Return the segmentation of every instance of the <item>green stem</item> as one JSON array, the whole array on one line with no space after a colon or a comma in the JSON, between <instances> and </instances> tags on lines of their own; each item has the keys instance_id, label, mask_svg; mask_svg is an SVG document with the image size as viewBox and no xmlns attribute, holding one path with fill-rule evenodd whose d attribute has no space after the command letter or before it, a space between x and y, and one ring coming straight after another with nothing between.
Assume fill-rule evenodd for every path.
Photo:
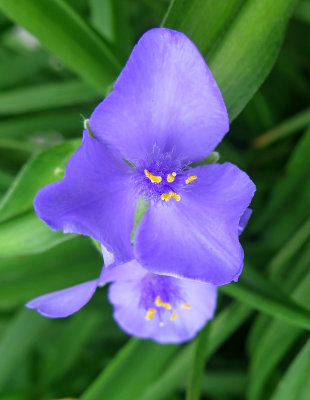
<instances>
[{"instance_id":1,"label":"green stem","mask_svg":"<svg viewBox=\"0 0 310 400\"><path fill-rule=\"evenodd\" d=\"M186 395L186 400L199 400L200 396L202 379L206 360L207 352L208 341L211 323L209 322L198 335L196 340L195 347L194 357L192 367L190 373L189 382Z\"/></svg>"}]
</instances>

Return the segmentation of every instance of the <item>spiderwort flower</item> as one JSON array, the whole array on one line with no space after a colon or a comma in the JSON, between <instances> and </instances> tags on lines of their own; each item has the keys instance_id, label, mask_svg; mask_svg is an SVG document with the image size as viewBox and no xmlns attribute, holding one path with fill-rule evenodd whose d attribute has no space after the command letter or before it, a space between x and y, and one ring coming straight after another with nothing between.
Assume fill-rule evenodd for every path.
<instances>
[{"instance_id":1,"label":"spiderwort flower","mask_svg":"<svg viewBox=\"0 0 310 400\"><path fill-rule=\"evenodd\" d=\"M56 292L45 295L33 300L27 304L27 308L36 308L42 314L49 317L62 317L67 316L81 307L81 302L88 302L98 284L100 286L113 281L109 288L109 299L114 307L114 317L122 329L132 335L143 338L149 338L162 343L176 343L190 340L205 324L208 320L212 318L215 310L217 290L216 286L191 280L181 279L153 274L144 269L135 259L131 261L111 268L106 266L102 270L100 278Z\"/></svg>"},{"instance_id":2,"label":"spiderwort flower","mask_svg":"<svg viewBox=\"0 0 310 400\"><path fill-rule=\"evenodd\" d=\"M109 289L109 299L114 307L114 317L122 329L132 335L144 338L149 338L162 343L176 343L189 340L213 317L216 305L217 290L216 286L191 280L153 274L144 269L135 259L134 260L120 266L112 268L104 268L101 277L102 283L113 282Z\"/></svg>"},{"instance_id":3,"label":"spiderwort flower","mask_svg":"<svg viewBox=\"0 0 310 400\"><path fill-rule=\"evenodd\" d=\"M222 285L237 279L243 267L243 251L238 239L239 222L254 195L255 187L246 173L229 163L209 165L190 168L190 164L201 160L213 150L228 130L229 125L227 111L219 89L203 58L193 43L182 33L163 28L156 28L145 33L134 48L126 65L116 82L113 91L97 107L90 118L89 123L93 138L85 131L82 145L68 162L64 180L49 185L40 190L34 201L35 211L52 229L92 236L114 253L116 259L122 263L135 259L147 270L156 274L193 279L217 285ZM141 195L150 206L136 229L133 248L131 241L131 232L133 228L135 207Z\"/></svg>"},{"instance_id":4,"label":"spiderwort flower","mask_svg":"<svg viewBox=\"0 0 310 400\"><path fill-rule=\"evenodd\" d=\"M149 338L162 343L176 343L190 340L204 325L207 321L213 317L216 305L217 290L216 286L198 281L153 274L144 269L135 259L123 264L117 264L113 255L102 245L104 265L100 276L96 279L38 297L28 302L26 306L31 309L35 309L43 315L52 318L66 317L74 313L84 306L92 297L97 287L113 282L109 289L109 299L114 307L114 317L123 330L132 335L143 338ZM238 233L242 233L251 212L246 210L240 221Z\"/></svg>"}]
</instances>

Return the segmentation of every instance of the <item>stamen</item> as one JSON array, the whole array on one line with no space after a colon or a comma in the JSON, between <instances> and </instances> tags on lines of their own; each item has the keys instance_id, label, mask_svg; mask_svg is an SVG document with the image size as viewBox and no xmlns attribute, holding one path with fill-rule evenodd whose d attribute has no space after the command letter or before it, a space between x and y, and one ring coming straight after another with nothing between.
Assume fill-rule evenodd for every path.
<instances>
[{"instance_id":1,"label":"stamen","mask_svg":"<svg viewBox=\"0 0 310 400\"><path fill-rule=\"evenodd\" d=\"M174 311L171 316L170 318L172 322L176 317L176 311Z\"/></svg>"},{"instance_id":2,"label":"stamen","mask_svg":"<svg viewBox=\"0 0 310 400\"><path fill-rule=\"evenodd\" d=\"M166 303L161 301L160 296L157 296L155 300L155 302L156 306L161 307L163 307L169 310L171 309L171 305L170 303Z\"/></svg>"},{"instance_id":3,"label":"stamen","mask_svg":"<svg viewBox=\"0 0 310 400\"><path fill-rule=\"evenodd\" d=\"M197 176L195 175L191 175L193 176L189 176L186 180L185 183L186 181L186 185L187 184L197 179Z\"/></svg>"},{"instance_id":4,"label":"stamen","mask_svg":"<svg viewBox=\"0 0 310 400\"><path fill-rule=\"evenodd\" d=\"M167 193L164 193L161 195L161 199L167 202L170 200L171 196L171 195Z\"/></svg>"},{"instance_id":5,"label":"stamen","mask_svg":"<svg viewBox=\"0 0 310 400\"><path fill-rule=\"evenodd\" d=\"M180 201L181 199L180 195L179 195L176 193L171 191L170 193L169 191L169 195L174 198L175 198L176 201Z\"/></svg>"},{"instance_id":6,"label":"stamen","mask_svg":"<svg viewBox=\"0 0 310 400\"><path fill-rule=\"evenodd\" d=\"M164 324L161 320L159 323L160 328L161 327L165 326L164 325Z\"/></svg>"},{"instance_id":7,"label":"stamen","mask_svg":"<svg viewBox=\"0 0 310 400\"><path fill-rule=\"evenodd\" d=\"M191 306L187 303L182 304L182 307L185 308L189 309L190 307Z\"/></svg>"},{"instance_id":8,"label":"stamen","mask_svg":"<svg viewBox=\"0 0 310 400\"><path fill-rule=\"evenodd\" d=\"M180 195L179 195L176 193L172 191L168 193L164 193L161 195L161 199L167 202L171 199L171 197L175 198L176 201L180 201L181 199Z\"/></svg>"},{"instance_id":9,"label":"stamen","mask_svg":"<svg viewBox=\"0 0 310 400\"><path fill-rule=\"evenodd\" d=\"M175 180L176 172L173 172L167 176L167 180L170 184L171 183Z\"/></svg>"},{"instance_id":10,"label":"stamen","mask_svg":"<svg viewBox=\"0 0 310 400\"><path fill-rule=\"evenodd\" d=\"M149 178L152 183L160 183L162 181L162 177L161 176L157 176L152 174L146 169L144 171L145 176Z\"/></svg>"},{"instance_id":11,"label":"stamen","mask_svg":"<svg viewBox=\"0 0 310 400\"><path fill-rule=\"evenodd\" d=\"M156 310L155 308L150 308L147 310L146 319L146 320L150 320L151 319L155 316Z\"/></svg>"}]
</instances>

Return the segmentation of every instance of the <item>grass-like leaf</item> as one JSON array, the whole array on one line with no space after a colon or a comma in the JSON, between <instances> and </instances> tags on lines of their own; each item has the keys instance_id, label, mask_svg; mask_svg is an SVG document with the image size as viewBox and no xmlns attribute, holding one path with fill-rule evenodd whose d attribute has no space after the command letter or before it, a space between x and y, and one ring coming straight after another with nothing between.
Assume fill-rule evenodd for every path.
<instances>
[{"instance_id":1,"label":"grass-like leaf","mask_svg":"<svg viewBox=\"0 0 310 400\"><path fill-rule=\"evenodd\" d=\"M99 93L105 94L108 86L112 83L120 69L120 66L117 59L111 51L109 47L72 8L64 0L20 0L16 1L6 0L0 0L0 9L11 18L19 24L23 26L37 37L47 48L58 56L74 71L82 77L85 81L90 83Z\"/></svg>"},{"instance_id":2,"label":"grass-like leaf","mask_svg":"<svg viewBox=\"0 0 310 400\"><path fill-rule=\"evenodd\" d=\"M136 339L131 339L119 352L109 365L80 398L82 400L94 400L106 398L110 400L126 400L139 399L148 386L153 382L162 371L168 361L179 347L175 345L168 345L164 346L150 341L143 341Z\"/></svg>"}]
</instances>

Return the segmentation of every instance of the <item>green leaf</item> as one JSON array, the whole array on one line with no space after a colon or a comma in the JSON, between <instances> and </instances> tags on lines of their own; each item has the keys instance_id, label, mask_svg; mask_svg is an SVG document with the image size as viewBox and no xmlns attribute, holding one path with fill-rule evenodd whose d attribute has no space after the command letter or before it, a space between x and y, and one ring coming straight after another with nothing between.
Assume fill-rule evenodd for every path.
<instances>
[{"instance_id":1,"label":"green leaf","mask_svg":"<svg viewBox=\"0 0 310 400\"><path fill-rule=\"evenodd\" d=\"M75 363L84 349L87 342L91 339L98 328L102 318L102 314L88 310L79 312L68 321L63 334L60 339L54 347L52 352L43 367L41 371L42 376L39 383L40 388L46 387L50 383L55 381L63 376Z\"/></svg>"},{"instance_id":2,"label":"green leaf","mask_svg":"<svg viewBox=\"0 0 310 400\"><path fill-rule=\"evenodd\" d=\"M305 131L305 132L297 144L291 157L286 167L285 176L280 180L276 184L273 188L270 198L265 208L259 218L257 218L256 225L256 230L261 230L267 223L270 224L270 221L274 216L287 215L287 205L293 203L297 193L301 192L305 193L305 185L308 181L308 172L310 168L310 160L308 156L310 152L310 128ZM276 224L273 224L272 229L274 230ZM292 216L296 219L295 215Z\"/></svg>"},{"instance_id":3,"label":"green leaf","mask_svg":"<svg viewBox=\"0 0 310 400\"><path fill-rule=\"evenodd\" d=\"M182 31L193 40L203 55L206 56L223 32L230 24L245 0L218 1L216 0L172 0L162 23L165 26Z\"/></svg>"},{"instance_id":4,"label":"green leaf","mask_svg":"<svg viewBox=\"0 0 310 400\"><path fill-rule=\"evenodd\" d=\"M301 21L308 23L310 23L310 5L308 0L301 0L299 1L294 14L294 17L300 20Z\"/></svg>"},{"instance_id":5,"label":"green leaf","mask_svg":"<svg viewBox=\"0 0 310 400\"><path fill-rule=\"evenodd\" d=\"M118 399L126 400L139 399L148 386L155 381L158 375L163 369L178 347L174 345L169 345L163 346L157 343L145 340L131 339L119 352L113 359L108 366L96 380L92 384L80 398L80 400L95 400L99 399L120 400Z\"/></svg>"},{"instance_id":6,"label":"green leaf","mask_svg":"<svg viewBox=\"0 0 310 400\"><path fill-rule=\"evenodd\" d=\"M32 205L34 197L40 188L59 179L63 178L65 167L69 159L80 143L80 140L73 140L61 143L51 148L46 150L35 156L23 167L6 194L2 199L0 203L0 221L6 220L27 211L32 210Z\"/></svg>"},{"instance_id":7,"label":"green leaf","mask_svg":"<svg viewBox=\"0 0 310 400\"><path fill-rule=\"evenodd\" d=\"M189 343L177 354L169 365L157 380L148 387L141 399L142 400L160 400L167 399L180 383L186 381L189 370L190 363L193 358L194 347L194 343ZM206 358L211 356L240 326L249 316L251 312L250 308L242 304L234 303L228 307L213 319L207 349Z\"/></svg>"},{"instance_id":8,"label":"green leaf","mask_svg":"<svg viewBox=\"0 0 310 400\"><path fill-rule=\"evenodd\" d=\"M85 81L90 83L99 93L104 94L109 86L116 77L120 69L120 65L108 46L87 24L64 0L20 0L16 1L6 0L0 0L0 9L10 18L27 29L41 41L43 45L58 56L74 71L82 77Z\"/></svg>"},{"instance_id":9,"label":"green leaf","mask_svg":"<svg viewBox=\"0 0 310 400\"><path fill-rule=\"evenodd\" d=\"M309 380L310 362L310 341L309 339L297 356L290 366L288 370L282 379L275 393L271 398L271 400L298 400L304 386Z\"/></svg>"},{"instance_id":10,"label":"green leaf","mask_svg":"<svg viewBox=\"0 0 310 400\"><path fill-rule=\"evenodd\" d=\"M102 266L102 257L95 250L88 239L84 237L79 237L75 239L65 242L58 246L41 254L37 254L20 257L13 257L1 259L0 267L0 303L2 308L15 306L25 302L37 296L53 291L58 290L98 277Z\"/></svg>"},{"instance_id":11,"label":"green leaf","mask_svg":"<svg viewBox=\"0 0 310 400\"><path fill-rule=\"evenodd\" d=\"M13 180L13 176L9 173L5 171L0 170L0 194L2 190L7 190L8 188L11 184Z\"/></svg>"},{"instance_id":12,"label":"green leaf","mask_svg":"<svg viewBox=\"0 0 310 400\"><path fill-rule=\"evenodd\" d=\"M306 242L309 240L310 234L310 218L308 218L302 226L298 230L285 244L272 260L269 266L269 274L272 276L277 276L283 274L283 270L286 265L289 269L291 266L290 260L292 263L294 258Z\"/></svg>"},{"instance_id":13,"label":"green leaf","mask_svg":"<svg viewBox=\"0 0 310 400\"><path fill-rule=\"evenodd\" d=\"M310 243L309 243L300 250L298 245L293 249L299 253L297 254L293 254L293 252L285 252L286 247L290 248L290 244L286 244L273 259L272 259L268 268L268 274L272 280L281 284L281 286L286 293L291 293L297 296L296 290L308 274L310 254ZM256 349L259 345L270 325L271 318L265 315L259 315L252 326L247 343L247 347L251 355L255 353ZM291 266L290 257L294 255L294 269ZM296 297L296 300L307 305L307 302L303 302L303 298ZM275 269L270 269L274 265L278 267ZM284 257L284 252L289 258ZM278 260L277 264L273 263Z\"/></svg>"},{"instance_id":14,"label":"green leaf","mask_svg":"<svg viewBox=\"0 0 310 400\"><path fill-rule=\"evenodd\" d=\"M0 95L0 115L7 115L18 114L71 105L79 104L97 99L99 98L98 93L86 83L75 80L69 81L48 83L27 87L18 88L3 92Z\"/></svg>"},{"instance_id":15,"label":"green leaf","mask_svg":"<svg viewBox=\"0 0 310 400\"><path fill-rule=\"evenodd\" d=\"M142 218L145 214L147 210L148 206L148 201L145 201L142 196L140 196L135 210L134 219L134 226L131 233L131 241L133 242L136 229Z\"/></svg>"},{"instance_id":16,"label":"green leaf","mask_svg":"<svg viewBox=\"0 0 310 400\"><path fill-rule=\"evenodd\" d=\"M38 151L38 146L35 144L28 142L21 141L12 139L0 138L0 148L5 149L7 149L17 151L21 151L29 153L33 153Z\"/></svg>"},{"instance_id":17,"label":"green leaf","mask_svg":"<svg viewBox=\"0 0 310 400\"><path fill-rule=\"evenodd\" d=\"M18 368L18 365L21 359L26 356L29 351L36 346L41 334L43 328L50 324L51 321L27 309L22 309L10 324L0 341L0 388L4 385L13 372L15 368Z\"/></svg>"},{"instance_id":18,"label":"green leaf","mask_svg":"<svg viewBox=\"0 0 310 400\"><path fill-rule=\"evenodd\" d=\"M48 56L44 50L38 50L27 54L20 54L9 57L5 57L0 64L0 88L5 88L21 82L22 81L28 79L32 76L38 73L48 62ZM22 64L23 68L20 68Z\"/></svg>"},{"instance_id":19,"label":"green leaf","mask_svg":"<svg viewBox=\"0 0 310 400\"><path fill-rule=\"evenodd\" d=\"M90 0L90 9L91 15L90 15L92 23L96 28L100 32L116 46L125 57L129 54L132 46L132 35L131 28L129 25L129 17L128 2L125 0Z\"/></svg>"},{"instance_id":20,"label":"green leaf","mask_svg":"<svg viewBox=\"0 0 310 400\"><path fill-rule=\"evenodd\" d=\"M272 68L280 48L288 21L296 2L295 0L254 0L243 2L235 0L228 2L211 0L207 1L197 0L193 2L189 0L175 0L172 4L168 14L163 23L167 26L184 31L202 50L212 72L222 92L231 121L238 115L260 86ZM212 53L208 56L204 51L208 50L212 43L216 43ZM183 19L183 10L187 11ZM240 11L236 12L242 3ZM211 37L209 43L207 37ZM225 30L224 34L218 35Z\"/></svg>"},{"instance_id":21,"label":"green leaf","mask_svg":"<svg viewBox=\"0 0 310 400\"><path fill-rule=\"evenodd\" d=\"M220 158L220 154L218 152L214 151L215 152L211 152L209 156L204 159L200 162L195 163L191 164L191 167L194 167L202 165L217 163L218 162Z\"/></svg>"},{"instance_id":22,"label":"green leaf","mask_svg":"<svg viewBox=\"0 0 310 400\"><path fill-rule=\"evenodd\" d=\"M271 375L273 370L287 353L298 338L303 332L295 326L289 325L281 321L275 320L269 322L262 334L259 341L256 341L250 367L250 378L249 395L251 400L257 400L261 398L267 380ZM310 283L310 274L309 272L305 275L303 275L300 283L292 292L293 299L306 307L309 305L310 297L309 287ZM306 259L306 265L310 265Z\"/></svg>"},{"instance_id":23,"label":"green leaf","mask_svg":"<svg viewBox=\"0 0 310 400\"><path fill-rule=\"evenodd\" d=\"M26 213L8 220L0 224L0 258L5 257L21 255L34 254L39 253L51 248L64 241L70 240L76 236L72 234L64 234L60 231L54 233L32 210Z\"/></svg>"},{"instance_id":24,"label":"green leaf","mask_svg":"<svg viewBox=\"0 0 310 400\"><path fill-rule=\"evenodd\" d=\"M31 142L47 143L52 140L59 139L59 135L60 133L67 137L69 133L71 137L75 136L82 131L83 121L82 115L88 116L92 111L90 107L80 107L73 109L67 109L52 111L43 111L39 113L22 116L16 116L12 118L3 119L0 123L0 137L21 138L27 138Z\"/></svg>"},{"instance_id":25,"label":"green leaf","mask_svg":"<svg viewBox=\"0 0 310 400\"><path fill-rule=\"evenodd\" d=\"M237 299L254 308L277 318L279 318L296 326L301 328L310 329L310 311L308 310L291 299L289 295L282 291L281 288L266 279L248 265L245 265L244 271L240 278L238 283L232 283L228 285L221 286L219 289L224 293Z\"/></svg>"},{"instance_id":26,"label":"green leaf","mask_svg":"<svg viewBox=\"0 0 310 400\"><path fill-rule=\"evenodd\" d=\"M298 133L301 130L308 127L310 123L310 110L309 108L294 116L283 122L278 126L272 129L258 137L253 141L253 146L258 148L266 146L289 135Z\"/></svg>"},{"instance_id":27,"label":"green leaf","mask_svg":"<svg viewBox=\"0 0 310 400\"><path fill-rule=\"evenodd\" d=\"M242 110L263 82L269 73L275 61L281 46L289 18L293 11L296 1L294 0L274 0L271 4L269 0L253 0L245 3L233 23L228 30L213 53L210 58L210 67L221 90L226 104L228 108L230 119L233 120Z\"/></svg>"},{"instance_id":28,"label":"green leaf","mask_svg":"<svg viewBox=\"0 0 310 400\"><path fill-rule=\"evenodd\" d=\"M194 360L193 358L192 367L190 373L189 383L187 389L186 400L198 400L200 399L202 379L205 366L205 356L207 353L207 349L210 330L210 322L199 332L195 341Z\"/></svg>"}]
</instances>

